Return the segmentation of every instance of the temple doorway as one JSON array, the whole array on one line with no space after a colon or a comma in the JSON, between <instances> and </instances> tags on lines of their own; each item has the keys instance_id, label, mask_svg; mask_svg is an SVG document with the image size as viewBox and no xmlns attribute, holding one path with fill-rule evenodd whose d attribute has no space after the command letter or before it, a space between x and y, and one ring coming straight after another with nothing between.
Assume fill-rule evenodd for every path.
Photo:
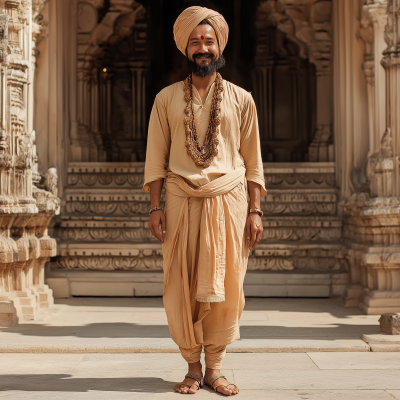
<instances>
[{"instance_id":1,"label":"temple doorway","mask_svg":"<svg viewBox=\"0 0 400 400\"><path fill-rule=\"evenodd\" d=\"M229 41L225 50L226 66L220 71L223 77L251 92L257 105L263 158L264 162L300 162L309 160L308 151L316 130L316 70L295 41L289 39L287 34L278 29L277 11L264 5L268 3L255 0L219 0L209 1L156 0L140 3L131 13L123 13L115 19L113 32L106 42L96 41L104 21L114 12L107 3L99 12L99 24L91 35L77 33L89 42L89 48L81 55L83 100L88 89L91 94L90 118L83 119L80 129L86 132L92 144L87 154L88 161L106 161L121 162L145 160L147 125L155 95L164 87L184 79L190 73L184 58L174 44L172 29L175 19L184 8L195 4L215 9L224 15L230 27ZM89 69L88 78L84 78ZM89 53L91 58L88 64Z\"/></svg>"}]
</instances>

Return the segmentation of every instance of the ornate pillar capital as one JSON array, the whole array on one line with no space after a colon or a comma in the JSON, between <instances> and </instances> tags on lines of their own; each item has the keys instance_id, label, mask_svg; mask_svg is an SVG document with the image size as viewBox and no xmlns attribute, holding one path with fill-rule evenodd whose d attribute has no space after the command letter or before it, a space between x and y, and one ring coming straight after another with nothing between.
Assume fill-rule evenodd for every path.
<instances>
[{"instance_id":1,"label":"ornate pillar capital","mask_svg":"<svg viewBox=\"0 0 400 400\"><path fill-rule=\"evenodd\" d=\"M387 22L387 0L371 0L366 2L362 9L362 14L371 20L371 22L376 23L382 26L385 26Z\"/></svg>"}]
</instances>

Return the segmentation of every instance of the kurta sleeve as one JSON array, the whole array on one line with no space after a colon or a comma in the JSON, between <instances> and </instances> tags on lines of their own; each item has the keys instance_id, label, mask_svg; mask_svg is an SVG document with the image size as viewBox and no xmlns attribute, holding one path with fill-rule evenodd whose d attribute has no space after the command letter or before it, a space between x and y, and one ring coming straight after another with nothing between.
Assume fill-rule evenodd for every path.
<instances>
[{"instance_id":1,"label":"kurta sleeve","mask_svg":"<svg viewBox=\"0 0 400 400\"><path fill-rule=\"evenodd\" d=\"M259 135L257 115L256 107L252 97L249 93L245 99L241 117L241 136L240 153L242 156L245 164L247 181L252 181L261 185L261 196L266 194L263 165L261 154L260 140Z\"/></svg>"},{"instance_id":2,"label":"kurta sleeve","mask_svg":"<svg viewBox=\"0 0 400 400\"><path fill-rule=\"evenodd\" d=\"M162 98L160 94L157 94L150 117L148 132L144 180L143 192L150 192L150 184L155 181L166 177L170 150L171 138L166 109Z\"/></svg>"}]
</instances>

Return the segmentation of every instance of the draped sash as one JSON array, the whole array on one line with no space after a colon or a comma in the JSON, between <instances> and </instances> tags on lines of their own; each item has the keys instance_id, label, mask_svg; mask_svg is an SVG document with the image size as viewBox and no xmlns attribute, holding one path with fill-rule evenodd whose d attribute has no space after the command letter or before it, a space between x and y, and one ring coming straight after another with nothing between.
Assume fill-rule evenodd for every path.
<instances>
[{"instance_id":1,"label":"draped sash","mask_svg":"<svg viewBox=\"0 0 400 400\"><path fill-rule=\"evenodd\" d=\"M218 302L225 302L225 289L224 285L226 265L226 227L225 220L231 216L225 214L222 196L228 193L241 183L245 184L245 168L241 167L200 187L195 188L188 184L186 180L174 173L168 172L166 179L166 190L172 194L184 198L170 246L164 258L164 291L167 289L170 271L175 251L178 251L178 261L180 265L181 271L187 270L187 239L189 227L189 197L204 197L202 209L199 240L198 275L191 280L197 280L197 287L196 300L201 303ZM188 279L186 273L181 273L182 279ZM188 288L190 283L185 281L183 287ZM184 293L184 298L190 298L189 293Z\"/></svg>"}]
</instances>

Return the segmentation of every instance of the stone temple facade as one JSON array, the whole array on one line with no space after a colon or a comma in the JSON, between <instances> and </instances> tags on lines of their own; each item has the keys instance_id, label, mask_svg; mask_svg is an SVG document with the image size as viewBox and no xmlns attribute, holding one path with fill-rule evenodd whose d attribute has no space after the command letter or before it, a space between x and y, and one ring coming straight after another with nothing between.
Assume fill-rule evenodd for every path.
<instances>
[{"instance_id":1,"label":"stone temple facade","mask_svg":"<svg viewBox=\"0 0 400 400\"><path fill-rule=\"evenodd\" d=\"M0 167L1 181L0 324L33 319L40 309L51 305L53 297L88 296L162 296L162 248L148 230L149 195L142 192L148 118L155 95L165 86L185 78L189 72L172 38L172 24L179 13L190 5L201 5L219 10L230 24L230 37L225 53L227 65L221 72L223 77L251 91L258 109L263 160L268 193L263 199L264 231L263 241L251 252L244 289L247 296L308 297L342 297L344 305L361 307L368 314L400 312L400 0L104 0L0 0Z\"/></svg>"}]
</instances>

